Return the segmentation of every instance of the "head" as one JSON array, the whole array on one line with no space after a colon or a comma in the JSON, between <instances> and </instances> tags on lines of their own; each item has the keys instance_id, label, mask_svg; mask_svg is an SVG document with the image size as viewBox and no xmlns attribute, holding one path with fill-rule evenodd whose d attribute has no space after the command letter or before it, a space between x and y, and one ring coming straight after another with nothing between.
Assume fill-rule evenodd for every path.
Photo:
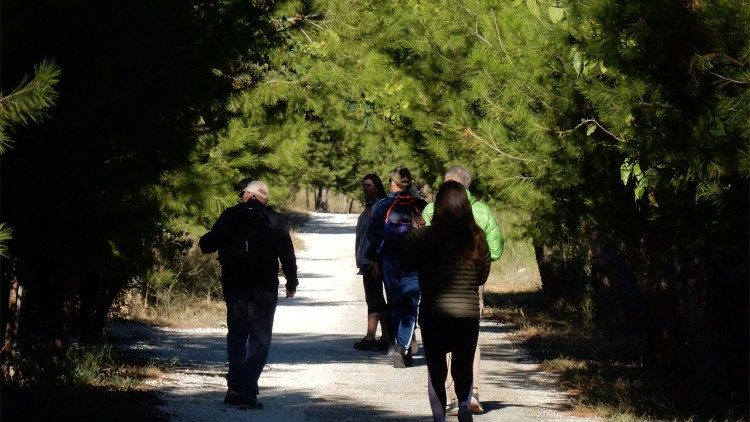
<instances>
[{"instance_id":1,"label":"head","mask_svg":"<svg viewBox=\"0 0 750 422\"><path fill-rule=\"evenodd\" d=\"M397 192L404 191L408 190L412 183L412 177L410 172L408 168L400 166L392 170L389 175L390 179L390 188L391 192Z\"/></svg>"},{"instance_id":2,"label":"head","mask_svg":"<svg viewBox=\"0 0 750 422\"><path fill-rule=\"evenodd\" d=\"M248 183L243 190L242 195L242 201L246 202L253 198L265 205L268 201L269 195L269 191L268 187L265 183L261 181L253 180Z\"/></svg>"},{"instance_id":3,"label":"head","mask_svg":"<svg viewBox=\"0 0 750 422\"><path fill-rule=\"evenodd\" d=\"M482 247L486 242L483 231L476 224L466 189L462 184L456 181L448 180L441 185L436 195L434 213L431 229L431 234L434 238L429 242L435 250L434 255L448 261L455 261L462 265L478 265L484 260Z\"/></svg>"},{"instance_id":4,"label":"head","mask_svg":"<svg viewBox=\"0 0 750 422\"><path fill-rule=\"evenodd\" d=\"M468 198L465 187L457 181L450 180L443 183L440 187L436 195L434 207L434 224L438 224L442 222L453 224L472 222L474 221L471 205Z\"/></svg>"},{"instance_id":5,"label":"head","mask_svg":"<svg viewBox=\"0 0 750 422\"><path fill-rule=\"evenodd\" d=\"M383 184L381 180L378 175L372 174L368 174L363 177L362 182L362 187L364 195L366 200L369 200L373 198L383 198L387 195L384 188Z\"/></svg>"},{"instance_id":6,"label":"head","mask_svg":"<svg viewBox=\"0 0 750 422\"><path fill-rule=\"evenodd\" d=\"M444 180L447 181L454 181L458 182L463 185L465 189L469 188L471 181L471 176L469 172L464 168L458 165L452 165L446 172Z\"/></svg>"}]
</instances>

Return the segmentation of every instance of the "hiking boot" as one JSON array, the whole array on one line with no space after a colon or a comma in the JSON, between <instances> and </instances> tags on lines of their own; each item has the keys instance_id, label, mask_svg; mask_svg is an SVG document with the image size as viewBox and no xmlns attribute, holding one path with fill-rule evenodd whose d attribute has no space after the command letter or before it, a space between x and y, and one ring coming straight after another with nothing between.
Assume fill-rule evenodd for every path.
<instances>
[{"instance_id":1,"label":"hiking boot","mask_svg":"<svg viewBox=\"0 0 750 422\"><path fill-rule=\"evenodd\" d=\"M473 392L470 401L469 408L471 412L471 413L476 415L484 413L484 410L480 403L478 394L477 392Z\"/></svg>"},{"instance_id":2,"label":"hiking boot","mask_svg":"<svg viewBox=\"0 0 750 422\"><path fill-rule=\"evenodd\" d=\"M457 415L458 417L458 421L461 422L473 422L473 417L471 412L469 408L467 407L459 407Z\"/></svg>"},{"instance_id":3,"label":"hiking boot","mask_svg":"<svg viewBox=\"0 0 750 422\"><path fill-rule=\"evenodd\" d=\"M224 400L224 404L229 405L239 405L240 403L240 396L238 392L234 390L228 390L225 396Z\"/></svg>"},{"instance_id":4,"label":"hiking boot","mask_svg":"<svg viewBox=\"0 0 750 422\"><path fill-rule=\"evenodd\" d=\"M446 410L446 415L449 416L457 416L458 414L459 409L458 402L455 398L454 400L452 400L450 404Z\"/></svg>"},{"instance_id":5,"label":"hiking boot","mask_svg":"<svg viewBox=\"0 0 750 422\"><path fill-rule=\"evenodd\" d=\"M374 339L369 339L365 337L360 340L355 342L354 342L353 346L355 350L366 351L378 351L378 341Z\"/></svg>"}]
</instances>

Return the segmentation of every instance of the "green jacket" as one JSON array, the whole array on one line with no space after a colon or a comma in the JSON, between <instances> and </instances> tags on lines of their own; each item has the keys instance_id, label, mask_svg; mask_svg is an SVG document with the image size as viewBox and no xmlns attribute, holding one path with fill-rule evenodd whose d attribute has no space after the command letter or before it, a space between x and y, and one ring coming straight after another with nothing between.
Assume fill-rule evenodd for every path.
<instances>
[{"instance_id":1,"label":"green jacket","mask_svg":"<svg viewBox=\"0 0 750 422\"><path fill-rule=\"evenodd\" d=\"M476 223L484 231L488 245L492 262L498 260L502 254L504 245L504 240L497 223L491 210L486 204L477 200L467 189L467 195L472 206L472 210ZM427 224L430 224L434 213L434 203L429 203L421 213Z\"/></svg>"}]
</instances>

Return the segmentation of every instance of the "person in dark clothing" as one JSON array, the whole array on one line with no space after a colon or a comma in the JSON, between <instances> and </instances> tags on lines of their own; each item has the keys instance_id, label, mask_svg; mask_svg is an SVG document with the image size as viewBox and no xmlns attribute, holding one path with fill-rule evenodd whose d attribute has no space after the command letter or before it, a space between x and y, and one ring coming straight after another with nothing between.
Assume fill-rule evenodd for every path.
<instances>
[{"instance_id":1,"label":"person in dark clothing","mask_svg":"<svg viewBox=\"0 0 750 422\"><path fill-rule=\"evenodd\" d=\"M265 183L251 180L243 189L240 203L223 211L210 230L200 238L199 245L203 253L217 252L222 271L221 278L224 299L227 307L227 347L229 370L227 376L228 390L224 400L226 404L261 410L263 405L256 399L259 393L258 380L267 360L272 334L273 321L278 299L279 277L279 260L286 279L286 298L294 297L298 285L296 260L290 234L284 217L267 206L269 191ZM239 237L242 249L238 252L237 243Z\"/></svg>"},{"instance_id":2,"label":"person in dark clothing","mask_svg":"<svg viewBox=\"0 0 750 422\"><path fill-rule=\"evenodd\" d=\"M393 359L393 367L402 368L411 366L413 351L412 345L416 345L414 337L420 293L417 270L406 271L401 266L400 257L403 240L394 235L390 236L386 220L391 214L399 214L398 218L408 223L398 223L404 231L410 230L412 226L424 225L424 220L420 215L427 202L411 193L412 177L408 168L399 167L390 172L389 186L391 194L374 205L372 219L368 232L368 237L371 243L377 246L377 252L382 266L381 270L389 300L388 309L394 344L389 356ZM395 212L394 208L397 203L403 203L402 211Z\"/></svg>"},{"instance_id":3,"label":"person in dark clothing","mask_svg":"<svg viewBox=\"0 0 750 422\"><path fill-rule=\"evenodd\" d=\"M372 219L374 204L387 196L380 178L374 174L368 174L363 177L362 186L365 199L365 208L360 215L357 222L355 241L355 260L360 273L363 277L363 284L368 311L367 324L367 331L365 337L355 342L353 346L355 350L376 351L383 351L387 350L389 339L389 331L387 325L387 305L383 290L383 278L378 269L378 263L372 261L365 256L370 244L367 234L368 229ZM379 322L381 327L381 336L379 340L375 338L378 324Z\"/></svg>"},{"instance_id":4,"label":"person in dark clothing","mask_svg":"<svg viewBox=\"0 0 750 422\"><path fill-rule=\"evenodd\" d=\"M436 195L435 210L431 225L411 231L407 236L402 251L404 270L418 269L422 297L419 312L419 321L429 376L428 385L428 394L434 421L445 421L446 403L446 392L444 386L447 374L446 353L452 352L451 367L455 391L459 401L458 417L461 422L473 420L469 406L472 390L473 359L478 339L480 311L478 288L486 282L490 269L491 257L484 233L475 221L465 187L456 181L448 181L442 184Z\"/></svg>"}]
</instances>

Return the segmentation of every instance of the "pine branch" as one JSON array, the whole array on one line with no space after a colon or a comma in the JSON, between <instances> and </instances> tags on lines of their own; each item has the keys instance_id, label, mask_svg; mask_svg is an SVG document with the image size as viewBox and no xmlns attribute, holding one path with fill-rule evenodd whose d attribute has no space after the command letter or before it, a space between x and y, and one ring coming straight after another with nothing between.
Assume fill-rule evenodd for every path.
<instances>
[{"instance_id":1,"label":"pine branch","mask_svg":"<svg viewBox=\"0 0 750 422\"><path fill-rule=\"evenodd\" d=\"M17 88L7 95L0 94L0 126L11 126L17 124L26 124L31 121L37 122L46 116L45 110L53 104L57 97L57 92L53 89L59 80L60 71L54 63L45 61L35 67L35 77L27 83L24 78Z\"/></svg>"}]
</instances>

